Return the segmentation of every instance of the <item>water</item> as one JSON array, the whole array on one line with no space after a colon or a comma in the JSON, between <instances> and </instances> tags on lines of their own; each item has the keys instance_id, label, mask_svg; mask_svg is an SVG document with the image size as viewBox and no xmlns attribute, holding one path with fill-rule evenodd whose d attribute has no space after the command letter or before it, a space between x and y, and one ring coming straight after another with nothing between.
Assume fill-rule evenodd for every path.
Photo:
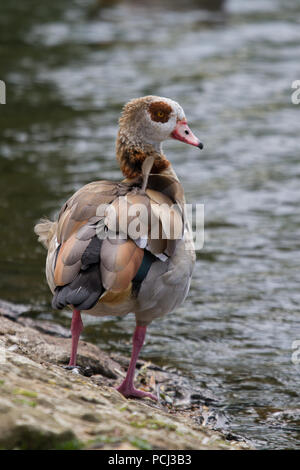
<instances>
[{"instance_id":1,"label":"water","mask_svg":"<svg viewBox=\"0 0 300 470\"><path fill-rule=\"evenodd\" d=\"M96 179L121 178L113 151L121 105L132 97L150 94L168 96L178 101L184 108L192 128L206 144L203 153L177 142L166 143L165 149L185 188L188 201L205 204L205 247L199 254L189 297L184 305L171 315L151 325L143 356L161 364L173 365L185 372L195 389L199 385L211 391L228 417L232 431L252 439L258 448L299 448L299 365L292 363L292 342L300 339L299 322L300 301L299 284L300 224L299 107L291 104L291 83L300 77L300 6L297 0L229 1L225 4L215 1L211 10L200 10L201 1L167 2L110 2L53 0L46 2L12 0L1 5L0 20L0 78L7 83L7 105L0 105L0 215L1 227L0 250L0 298L33 306L31 315L69 324L69 313L51 313L49 292L43 276L45 252L36 242L32 227L41 215L53 216L69 195L85 183ZM129 354L134 318L129 316L123 320L86 318L85 338L108 350Z\"/></svg>"}]
</instances>

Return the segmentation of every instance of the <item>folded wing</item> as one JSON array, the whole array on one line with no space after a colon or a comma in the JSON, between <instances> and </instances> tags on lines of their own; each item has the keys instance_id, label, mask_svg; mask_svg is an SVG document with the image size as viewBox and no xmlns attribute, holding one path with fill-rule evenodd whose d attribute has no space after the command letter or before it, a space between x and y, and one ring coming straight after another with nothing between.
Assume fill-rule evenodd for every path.
<instances>
[{"instance_id":1,"label":"folded wing","mask_svg":"<svg viewBox=\"0 0 300 470\"><path fill-rule=\"evenodd\" d=\"M89 310L102 298L109 302L109 293L132 293L131 286L137 275L140 280L145 251L152 256L151 260L164 261L173 254L178 240L182 238L184 223L182 204L182 187L175 178L158 175L149 175L147 190L142 190L142 181L116 183L105 181L91 183L82 188L67 201L60 212L55 237L50 245L47 261L48 282L54 289L53 307L60 309L67 305L71 305L80 310Z\"/></svg>"}]
</instances>

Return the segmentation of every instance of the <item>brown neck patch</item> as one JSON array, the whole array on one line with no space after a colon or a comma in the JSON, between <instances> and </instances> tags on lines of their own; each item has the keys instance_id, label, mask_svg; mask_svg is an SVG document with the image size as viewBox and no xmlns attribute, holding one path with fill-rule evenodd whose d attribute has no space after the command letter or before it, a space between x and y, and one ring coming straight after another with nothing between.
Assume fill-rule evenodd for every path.
<instances>
[{"instance_id":1,"label":"brown neck patch","mask_svg":"<svg viewBox=\"0 0 300 470\"><path fill-rule=\"evenodd\" d=\"M125 148L120 159L120 166L122 173L128 178L136 178L142 174L142 164L149 154L141 151L141 150L133 148ZM155 159L150 173L159 173L161 172L170 166L170 162L162 155Z\"/></svg>"},{"instance_id":2,"label":"brown neck patch","mask_svg":"<svg viewBox=\"0 0 300 470\"><path fill-rule=\"evenodd\" d=\"M145 159L149 156L153 156L154 160L153 167L152 165L151 173L160 173L169 167L170 163L163 154L155 151L152 147L142 148L138 146L134 146L124 142L125 141L121 142L120 135L117 142L117 158L119 162L121 170L126 177L131 179L142 175L142 165Z\"/></svg>"}]
</instances>

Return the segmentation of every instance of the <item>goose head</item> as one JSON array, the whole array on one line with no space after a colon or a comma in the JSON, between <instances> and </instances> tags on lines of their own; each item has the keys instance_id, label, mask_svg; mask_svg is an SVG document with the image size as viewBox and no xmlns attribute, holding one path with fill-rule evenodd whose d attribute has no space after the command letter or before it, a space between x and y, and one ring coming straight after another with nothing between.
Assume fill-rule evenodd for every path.
<instances>
[{"instance_id":1,"label":"goose head","mask_svg":"<svg viewBox=\"0 0 300 470\"><path fill-rule=\"evenodd\" d=\"M119 122L119 132L117 142L117 157L120 162L121 168L124 174L129 178L137 176L141 170L141 165L146 157L150 155L154 157L154 164L151 172L159 172L164 170L170 164L162 152L162 143L166 140L171 139L175 139L196 147L202 149L203 145L200 141L193 133L189 127L182 107L176 102L168 98L156 96L145 96L145 97L134 99L128 102L124 107Z\"/></svg>"}]
</instances>

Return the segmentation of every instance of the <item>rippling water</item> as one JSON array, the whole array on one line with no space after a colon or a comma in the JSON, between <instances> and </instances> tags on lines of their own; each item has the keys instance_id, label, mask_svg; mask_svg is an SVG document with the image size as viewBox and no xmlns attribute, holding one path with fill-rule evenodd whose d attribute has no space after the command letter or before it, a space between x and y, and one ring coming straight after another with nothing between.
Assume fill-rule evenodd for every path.
<instances>
[{"instance_id":1,"label":"rippling water","mask_svg":"<svg viewBox=\"0 0 300 470\"><path fill-rule=\"evenodd\" d=\"M0 23L0 78L7 83L7 104L0 107L0 215L1 227L0 250L0 298L33 305L32 315L69 324L69 313L51 314L50 297L43 275L45 252L37 244L32 231L34 223L41 215L54 216L67 197L82 185L94 179L121 178L113 152L118 116L122 105L130 98L147 94L170 96L183 106L192 127L205 143L205 150L201 153L178 142L167 142L165 149L185 188L188 201L205 204L205 247L199 252L189 298L181 309L151 325L143 357L182 369L195 387L206 388L216 397L217 407L226 413L232 431L252 439L258 448L299 448L299 366L291 361L293 341L300 340L299 321L300 301L299 282L300 230L299 106L291 105L291 83L300 77L300 4L295 0L214 1L211 10L200 9L202 1L164 2L110 2L80 0L70 3L65 0L46 2L12 0L1 6ZM129 355L134 318L129 316L123 320L86 318L85 337L107 350L118 350Z\"/></svg>"}]
</instances>

